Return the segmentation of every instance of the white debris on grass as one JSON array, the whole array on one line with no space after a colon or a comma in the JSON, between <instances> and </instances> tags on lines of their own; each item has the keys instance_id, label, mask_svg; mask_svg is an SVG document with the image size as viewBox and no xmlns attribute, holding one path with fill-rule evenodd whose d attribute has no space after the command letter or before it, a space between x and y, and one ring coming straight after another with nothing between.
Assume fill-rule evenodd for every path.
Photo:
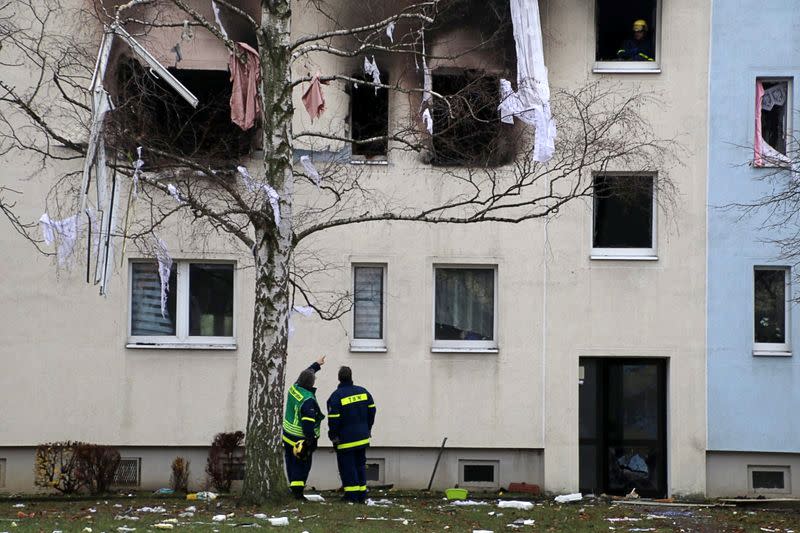
<instances>
[{"instance_id":1,"label":"white debris on grass","mask_svg":"<svg viewBox=\"0 0 800 533\"><path fill-rule=\"evenodd\" d=\"M267 518L267 519L272 526L288 526L289 522L288 517L278 517L276 518Z\"/></svg>"},{"instance_id":2,"label":"white debris on grass","mask_svg":"<svg viewBox=\"0 0 800 533\"><path fill-rule=\"evenodd\" d=\"M145 513L165 513L167 512L165 508L161 506L152 507L146 506L136 510L136 512Z\"/></svg>"},{"instance_id":3,"label":"white debris on grass","mask_svg":"<svg viewBox=\"0 0 800 533\"><path fill-rule=\"evenodd\" d=\"M92 533L92 528L88 527L84 527L82 531L84 533Z\"/></svg>"},{"instance_id":4,"label":"white debris on grass","mask_svg":"<svg viewBox=\"0 0 800 533\"><path fill-rule=\"evenodd\" d=\"M366 505L369 506L375 506L384 507L392 505L394 503L390 500L386 499L381 499L375 500L368 498L366 501Z\"/></svg>"},{"instance_id":5,"label":"white debris on grass","mask_svg":"<svg viewBox=\"0 0 800 533\"><path fill-rule=\"evenodd\" d=\"M140 518L136 516L124 515L117 515L113 518L116 520L127 520L136 521L140 519Z\"/></svg>"},{"instance_id":6,"label":"white debris on grass","mask_svg":"<svg viewBox=\"0 0 800 533\"><path fill-rule=\"evenodd\" d=\"M154 525L153 527L157 529L165 530L169 530L174 529L174 524L161 522Z\"/></svg>"},{"instance_id":7,"label":"white debris on grass","mask_svg":"<svg viewBox=\"0 0 800 533\"><path fill-rule=\"evenodd\" d=\"M186 511L187 512L183 512L179 513L178 517L183 518L190 518L194 517L194 512Z\"/></svg>"},{"instance_id":8,"label":"white debris on grass","mask_svg":"<svg viewBox=\"0 0 800 533\"><path fill-rule=\"evenodd\" d=\"M582 493L572 493L574 494L559 495L553 500L557 503L566 503L578 501L582 500Z\"/></svg>"},{"instance_id":9,"label":"white debris on grass","mask_svg":"<svg viewBox=\"0 0 800 533\"><path fill-rule=\"evenodd\" d=\"M645 532L656 531L656 529L654 528L631 528L627 531L632 532Z\"/></svg>"},{"instance_id":10,"label":"white debris on grass","mask_svg":"<svg viewBox=\"0 0 800 533\"><path fill-rule=\"evenodd\" d=\"M473 530L472 533L495 533L491 530Z\"/></svg>"},{"instance_id":11,"label":"white debris on grass","mask_svg":"<svg viewBox=\"0 0 800 533\"><path fill-rule=\"evenodd\" d=\"M218 514L220 515L215 515L212 517L212 521L215 522L221 522L226 520L227 518L228 517L224 514Z\"/></svg>"},{"instance_id":12,"label":"white debris on grass","mask_svg":"<svg viewBox=\"0 0 800 533\"><path fill-rule=\"evenodd\" d=\"M531 526L535 524L535 520L534 519L530 519L518 518L511 524L508 525L510 526L512 525L517 526Z\"/></svg>"},{"instance_id":13,"label":"white debris on grass","mask_svg":"<svg viewBox=\"0 0 800 533\"><path fill-rule=\"evenodd\" d=\"M488 505L488 503L484 501L466 500L454 500L449 503L455 506L469 506Z\"/></svg>"},{"instance_id":14,"label":"white debris on grass","mask_svg":"<svg viewBox=\"0 0 800 533\"><path fill-rule=\"evenodd\" d=\"M613 517L609 518L606 518L607 521L612 522L635 522L640 520L640 518L622 517Z\"/></svg>"},{"instance_id":15,"label":"white debris on grass","mask_svg":"<svg viewBox=\"0 0 800 533\"><path fill-rule=\"evenodd\" d=\"M502 500L498 502L498 507L503 508L511 508L521 510L531 510L534 506L534 504L530 502L511 500Z\"/></svg>"},{"instance_id":16,"label":"white debris on grass","mask_svg":"<svg viewBox=\"0 0 800 533\"><path fill-rule=\"evenodd\" d=\"M20 503L17 504L13 505L13 508L24 508L26 504Z\"/></svg>"},{"instance_id":17,"label":"white debris on grass","mask_svg":"<svg viewBox=\"0 0 800 533\"><path fill-rule=\"evenodd\" d=\"M196 512L196 506L189 506L185 508L186 513L187 512Z\"/></svg>"},{"instance_id":18,"label":"white debris on grass","mask_svg":"<svg viewBox=\"0 0 800 533\"><path fill-rule=\"evenodd\" d=\"M136 530L136 528L132 528L125 526L121 526L117 528L117 532L118 531L122 533L128 533Z\"/></svg>"},{"instance_id":19,"label":"white debris on grass","mask_svg":"<svg viewBox=\"0 0 800 533\"><path fill-rule=\"evenodd\" d=\"M318 494L308 494L304 496L307 501L316 502L324 502L325 500L323 496ZM304 314L304 311L300 310L303 306L294 306L294 309L305 316L310 316L310 314ZM311 308L311 312L313 313L313 308ZM302 308L305 309L307 308Z\"/></svg>"}]
</instances>

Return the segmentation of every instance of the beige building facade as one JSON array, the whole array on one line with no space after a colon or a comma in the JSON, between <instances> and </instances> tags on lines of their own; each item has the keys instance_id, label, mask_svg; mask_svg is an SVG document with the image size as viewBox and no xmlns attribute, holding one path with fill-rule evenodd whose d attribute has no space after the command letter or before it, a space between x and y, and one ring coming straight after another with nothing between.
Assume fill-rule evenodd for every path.
<instances>
[{"instance_id":1,"label":"beige building facade","mask_svg":"<svg viewBox=\"0 0 800 533\"><path fill-rule=\"evenodd\" d=\"M403 488L425 488L444 437L448 440L432 485L436 488L459 486L494 489L516 482L534 483L552 493L626 489L632 481L646 483L656 495L694 495L706 492L706 410L705 291L707 92L709 5L688 0L652 1L655 62L618 62L603 56L597 43L608 39L605 19L618 13L614 2L540 1L545 54L552 88L573 88L596 81L614 84L623 91L650 90L659 96L641 110L659 137L679 140L679 163L663 169L607 168L606 173L665 175L677 186L673 203L653 200L649 245L626 257L609 252L596 241L597 205L591 198L572 201L553 216L517 224L426 225L408 222L380 222L330 229L304 240L297 255L319 261L326 268L308 278L320 293L349 293L359 275L381 294L379 308L364 308L367 325L357 324L351 311L335 322L293 314L287 382L321 354L328 357L317 384L322 401L335 389L337 365L352 366L355 382L370 389L378 408L369 457L371 481ZM107 296L99 297L80 263L59 268L2 222L0 226L0 302L0 357L6 370L0 374L0 491L32 491L34 446L63 439L113 444L138 472L138 487L155 488L168 484L170 460L180 454L192 460L192 487L203 486L206 449L216 432L245 430L251 341L253 275L251 253L216 235L198 244L197 236L179 221L164 235L177 268L176 312L192 306L186 294L193 264L232 264L232 318L224 338L201 344L146 344L132 332L134 265L148 255L118 246ZM406 153L389 151L387 158L368 163L352 157L369 183L401 201L404 195L436 199L447 195L437 178L442 170ZM484 297L481 324L492 333L453 340L440 321L444 282L450 278L480 285ZM23 192L17 210L25 220L38 220L53 179L80 161L35 170L32 161L4 156L2 181ZM296 91L295 131L318 127L348 133L349 95L332 83L323 120L311 124ZM340 486L329 441L323 437L308 484L324 490ZM390 123L407 121L414 105L407 96L392 95L388 102ZM328 63L315 56L296 71L356 69L357 63ZM317 30L321 23L297 8L292 30L298 35ZM418 83L405 65L388 63L387 74ZM494 59L489 55L465 57L463 67L491 66ZM370 330L371 311L380 314L380 332ZM311 189L300 188L300 203L311 204ZM614 421L630 429L615 433L608 429ZM335 153L344 147L333 142L324 149ZM258 152L245 165L257 168Z\"/></svg>"}]
</instances>

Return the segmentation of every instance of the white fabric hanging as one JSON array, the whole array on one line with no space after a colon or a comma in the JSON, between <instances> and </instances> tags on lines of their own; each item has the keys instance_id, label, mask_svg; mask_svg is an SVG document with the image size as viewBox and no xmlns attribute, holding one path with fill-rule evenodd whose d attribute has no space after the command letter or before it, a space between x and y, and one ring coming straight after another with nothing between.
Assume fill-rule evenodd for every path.
<instances>
[{"instance_id":1,"label":"white fabric hanging","mask_svg":"<svg viewBox=\"0 0 800 533\"><path fill-rule=\"evenodd\" d=\"M281 219L279 201L280 197L276 190L268 184L255 181L250 175L246 167L238 165L237 170L241 176L246 188L251 192L258 192L262 191L266 193L272 210L276 227L279 227Z\"/></svg>"},{"instance_id":2,"label":"white fabric hanging","mask_svg":"<svg viewBox=\"0 0 800 533\"><path fill-rule=\"evenodd\" d=\"M59 265L63 266L68 259L72 256L77 238L80 220L77 214L61 220L52 220L46 212L38 219L44 240L47 245L57 244L56 254Z\"/></svg>"},{"instance_id":3,"label":"white fabric hanging","mask_svg":"<svg viewBox=\"0 0 800 533\"><path fill-rule=\"evenodd\" d=\"M374 55L373 55L371 63L365 55L364 60L364 71L367 75L371 75L374 84L381 84L381 77L380 72L377 66ZM375 93L376 95L379 87L375 86Z\"/></svg>"},{"instance_id":4,"label":"white fabric hanging","mask_svg":"<svg viewBox=\"0 0 800 533\"><path fill-rule=\"evenodd\" d=\"M177 203L182 204L184 203L183 197L175 185L171 184L168 184L167 187L170 195L174 198Z\"/></svg>"},{"instance_id":5,"label":"white fabric hanging","mask_svg":"<svg viewBox=\"0 0 800 533\"><path fill-rule=\"evenodd\" d=\"M501 80L501 103L499 107L502 122L513 123L513 116L535 127L535 141L532 157L534 161L545 162L552 158L555 148L555 140L557 133L555 121L552 116L550 106L550 94L547 70L544 61L542 36L538 0L510 0L510 5L514 36L516 44L517 64L517 92L513 92L510 83L506 80Z\"/></svg>"},{"instance_id":6,"label":"white fabric hanging","mask_svg":"<svg viewBox=\"0 0 800 533\"><path fill-rule=\"evenodd\" d=\"M392 21L387 25L386 30L386 34L389 38L392 43L394 43L393 36L394 31L396 26L396 22Z\"/></svg>"},{"instance_id":7,"label":"white fabric hanging","mask_svg":"<svg viewBox=\"0 0 800 533\"><path fill-rule=\"evenodd\" d=\"M307 175L313 179L317 187L320 187L321 177L308 155L304 155L300 157L300 161Z\"/></svg>"},{"instance_id":8,"label":"white fabric hanging","mask_svg":"<svg viewBox=\"0 0 800 533\"><path fill-rule=\"evenodd\" d=\"M139 180L141 173L141 169L144 165L144 161L141 159L142 153L142 148L140 145L137 149L137 159L133 165L134 169L133 178L133 194L134 198L138 198L138 190Z\"/></svg>"},{"instance_id":9,"label":"white fabric hanging","mask_svg":"<svg viewBox=\"0 0 800 533\"><path fill-rule=\"evenodd\" d=\"M162 239L155 237L155 242L153 247L156 258L158 262L158 270L160 281L160 305L162 318L166 318L166 311L167 297L169 289L169 280L173 261L168 251L166 244Z\"/></svg>"},{"instance_id":10,"label":"white fabric hanging","mask_svg":"<svg viewBox=\"0 0 800 533\"><path fill-rule=\"evenodd\" d=\"M212 10L213 8L216 23L218 26L221 33L227 41L229 39L228 35L221 21L219 8L217 4L214 0L211 0Z\"/></svg>"},{"instance_id":11,"label":"white fabric hanging","mask_svg":"<svg viewBox=\"0 0 800 533\"><path fill-rule=\"evenodd\" d=\"M426 108L422 114L422 119L429 134L432 135L433 133L433 120L429 109Z\"/></svg>"}]
</instances>

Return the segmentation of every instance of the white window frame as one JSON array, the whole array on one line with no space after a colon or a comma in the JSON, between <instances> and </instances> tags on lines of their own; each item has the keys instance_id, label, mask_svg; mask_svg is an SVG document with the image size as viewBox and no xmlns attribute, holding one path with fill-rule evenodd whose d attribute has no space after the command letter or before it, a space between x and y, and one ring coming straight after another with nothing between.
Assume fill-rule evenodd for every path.
<instances>
[{"instance_id":1,"label":"white window frame","mask_svg":"<svg viewBox=\"0 0 800 533\"><path fill-rule=\"evenodd\" d=\"M793 90L794 78L791 76L756 76L753 85L754 92L758 82L767 83L787 82L787 94L785 106L785 112L786 122L784 143L785 141L788 153L792 149L791 145L793 128ZM763 164L755 168L784 168L789 165L782 165L776 161L771 164ZM788 155L786 161L790 161ZM755 133L754 130L751 139Z\"/></svg>"},{"instance_id":2,"label":"white window frame","mask_svg":"<svg viewBox=\"0 0 800 533\"><path fill-rule=\"evenodd\" d=\"M483 460L459 459L458 464L459 471L458 474L460 486L471 487L494 488L499 487L499 480L500 460ZM492 466L494 474L492 482L487 482L465 481L465 466L485 466L487 465Z\"/></svg>"},{"instance_id":3,"label":"white window frame","mask_svg":"<svg viewBox=\"0 0 800 533\"><path fill-rule=\"evenodd\" d=\"M760 343L755 341L755 326L754 319L752 324L753 330L753 355L762 356L791 356L791 271L790 267L784 266L775 266L755 265L752 271L752 302L751 315L752 317L755 309L755 277L756 271L773 270L779 270L784 272L785 293L784 312L784 317L785 343Z\"/></svg>"},{"instance_id":4,"label":"white window frame","mask_svg":"<svg viewBox=\"0 0 800 533\"><path fill-rule=\"evenodd\" d=\"M594 180L598 177L650 177L652 181L652 193L651 248L606 248L594 246L595 222L595 206L596 200L594 191L592 195L590 234L589 236L591 249L590 260L615 260L654 261L658 259L657 250L657 224L658 214L657 191L657 175L646 172L605 172L593 174L592 179L594 188Z\"/></svg>"},{"instance_id":5,"label":"white window frame","mask_svg":"<svg viewBox=\"0 0 800 533\"><path fill-rule=\"evenodd\" d=\"M432 346L430 350L434 353L455 353L459 352L478 353L498 353L498 309L499 290L498 281L498 266L494 264L457 264L435 263L432 270L432 301L431 330ZM441 269L474 269L493 270L494 277L493 339L488 341L474 340L439 340L435 339L436 327L436 270Z\"/></svg>"},{"instance_id":6,"label":"white window frame","mask_svg":"<svg viewBox=\"0 0 800 533\"><path fill-rule=\"evenodd\" d=\"M210 260L202 259L174 260L172 267L176 271L177 283L177 288L170 287L170 290L176 290L176 335L170 336L132 336L132 309L133 265L139 263L151 263L155 260L143 259L130 260L128 271L128 282L127 297L128 301L127 328L128 337L127 348L160 349L215 349L232 350L237 348L235 335L237 318L236 306L237 298L238 276L235 261ZM233 314L232 336L228 337L216 336L189 336L189 290L190 264L225 264L233 266L233 295L234 299Z\"/></svg>"},{"instance_id":7,"label":"white window frame","mask_svg":"<svg viewBox=\"0 0 800 533\"><path fill-rule=\"evenodd\" d=\"M387 297L388 265L384 263L354 262L351 266L351 272L350 285L353 291L353 308L351 322L351 331L350 352L366 352L383 353L387 351ZM364 339L355 337L355 273L356 269L361 267L376 268L382 268L382 307L381 311L382 317L382 337L378 339Z\"/></svg>"},{"instance_id":8,"label":"white window frame","mask_svg":"<svg viewBox=\"0 0 800 533\"><path fill-rule=\"evenodd\" d=\"M593 60L593 65L592 72L596 73L661 74L662 50L661 42L663 19L662 0L656 0L656 22L654 30L657 33L653 36L653 40L655 51L655 61L603 61ZM598 14L597 3L600 0L595 0L593 14L594 30L593 35L594 37L592 49L593 57L596 57L597 51L597 34L598 30L597 15ZM648 24L652 25L652 21L648 21ZM633 23L633 19L629 22Z\"/></svg>"},{"instance_id":9,"label":"white window frame","mask_svg":"<svg viewBox=\"0 0 800 533\"><path fill-rule=\"evenodd\" d=\"M792 494L791 481L791 468L787 465L747 465L748 472L747 476L748 480L748 492L751 494ZM753 473L757 471L776 472L783 472L784 488L780 489L759 488L755 488L753 481Z\"/></svg>"}]
</instances>

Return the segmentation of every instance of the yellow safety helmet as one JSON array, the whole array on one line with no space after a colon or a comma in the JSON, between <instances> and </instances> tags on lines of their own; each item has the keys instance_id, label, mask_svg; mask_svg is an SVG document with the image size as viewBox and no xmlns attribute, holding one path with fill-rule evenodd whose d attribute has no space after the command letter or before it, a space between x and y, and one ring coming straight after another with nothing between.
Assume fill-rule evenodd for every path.
<instances>
[{"instance_id":1,"label":"yellow safety helmet","mask_svg":"<svg viewBox=\"0 0 800 533\"><path fill-rule=\"evenodd\" d=\"M298 440L293 447L293 455L298 458L300 458L303 452L304 444L305 446L305 441L303 440Z\"/></svg>"},{"instance_id":2,"label":"yellow safety helmet","mask_svg":"<svg viewBox=\"0 0 800 533\"><path fill-rule=\"evenodd\" d=\"M633 31L647 31L648 27L647 22L643 19L638 19L633 22L633 26L632 27Z\"/></svg>"}]
</instances>

